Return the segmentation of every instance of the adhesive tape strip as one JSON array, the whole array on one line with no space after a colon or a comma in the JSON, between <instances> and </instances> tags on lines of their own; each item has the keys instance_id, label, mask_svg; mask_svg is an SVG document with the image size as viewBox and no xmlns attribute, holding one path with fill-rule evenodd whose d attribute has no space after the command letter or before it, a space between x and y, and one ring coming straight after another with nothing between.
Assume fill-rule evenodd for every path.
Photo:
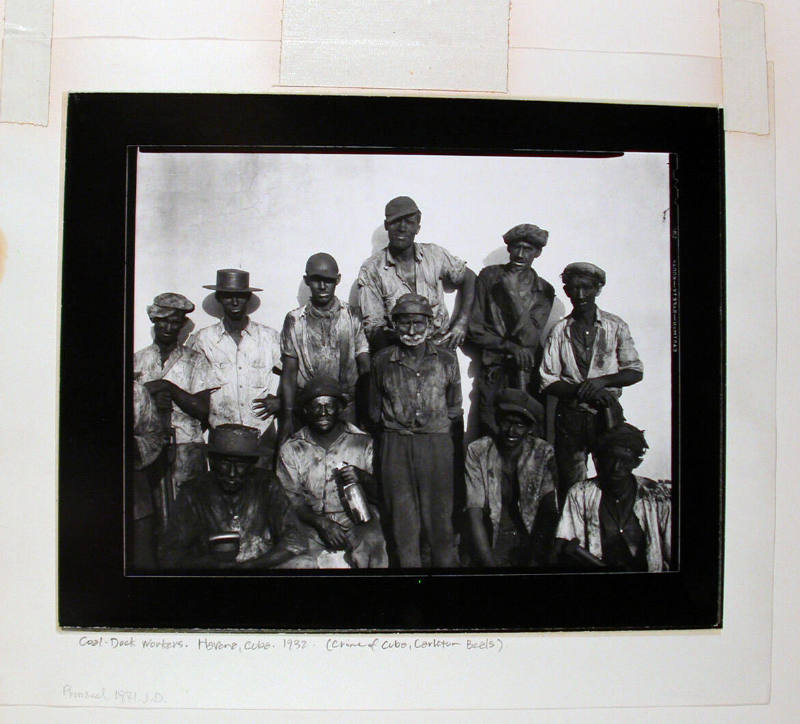
<instances>
[{"instance_id":1,"label":"adhesive tape strip","mask_svg":"<svg viewBox=\"0 0 800 724\"><path fill-rule=\"evenodd\" d=\"M724 120L725 130L759 134L769 134L769 107L764 8L760 3L743 0L722 0L720 7L720 30L722 55Z\"/></svg>"},{"instance_id":2,"label":"adhesive tape strip","mask_svg":"<svg viewBox=\"0 0 800 724\"><path fill-rule=\"evenodd\" d=\"M53 0L6 0L2 61L2 78L0 82L0 122L28 123L46 126L48 122Z\"/></svg>"}]
</instances>

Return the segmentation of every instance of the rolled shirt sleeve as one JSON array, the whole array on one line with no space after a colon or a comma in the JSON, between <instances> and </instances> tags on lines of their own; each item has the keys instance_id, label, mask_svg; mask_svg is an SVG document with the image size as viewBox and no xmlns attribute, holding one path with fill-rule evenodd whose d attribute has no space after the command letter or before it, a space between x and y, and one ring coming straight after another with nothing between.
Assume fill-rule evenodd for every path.
<instances>
[{"instance_id":1,"label":"rolled shirt sleeve","mask_svg":"<svg viewBox=\"0 0 800 724\"><path fill-rule=\"evenodd\" d=\"M444 282L453 287L460 287L464 280L467 267L467 263L444 248L439 246L434 246L440 256L439 262L440 266L439 278Z\"/></svg>"},{"instance_id":2,"label":"rolled shirt sleeve","mask_svg":"<svg viewBox=\"0 0 800 724\"><path fill-rule=\"evenodd\" d=\"M551 330L544 347L543 357L540 366L540 391L543 391L552 384L560 380L562 371L561 366L560 345L558 337L560 333L557 326Z\"/></svg>"},{"instance_id":3,"label":"rolled shirt sleeve","mask_svg":"<svg viewBox=\"0 0 800 724\"><path fill-rule=\"evenodd\" d=\"M617 330L617 340L616 344L617 352L617 363L620 371L625 370L634 370L642 373L644 369L636 349L628 325L624 321L620 320Z\"/></svg>"},{"instance_id":4,"label":"rolled shirt sleeve","mask_svg":"<svg viewBox=\"0 0 800 724\"><path fill-rule=\"evenodd\" d=\"M362 265L357 280L359 292L359 300L363 329L367 337L371 336L374 331L384 326L386 321L386 312L382 295L380 291L380 280L366 265Z\"/></svg>"}]
</instances>

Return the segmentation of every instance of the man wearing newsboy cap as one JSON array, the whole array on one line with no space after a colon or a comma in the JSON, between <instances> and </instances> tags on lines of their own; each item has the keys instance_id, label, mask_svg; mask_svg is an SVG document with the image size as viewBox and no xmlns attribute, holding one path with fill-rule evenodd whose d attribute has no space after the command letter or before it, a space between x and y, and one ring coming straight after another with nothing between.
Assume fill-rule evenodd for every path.
<instances>
[{"instance_id":1,"label":"man wearing newsboy cap","mask_svg":"<svg viewBox=\"0 0 800 724\"><path fill-rule=\"evenodd\" d=\"M161 454L147 469L156 493L156 506L161 516L162 525L166 523L169 504L185 481L206 470L203 427L208 418L209 396L215 385L209 365L202 354L179 343L179 335L186 322L186 316L195 309L194 304L183 295L170 292L157 295L146 311L153 325L153 343L135 353L133 367L135 382L142 384L155 402L161 421L164 447Z\"/></svg>"},{"instance_id":2,"label":"man wearing newsboy cap","mask_svg":"<svg viewBox=\"0 0 800 724\"><path fill-rule=\"evenodd\" d=\"M508 263L488 266L481 270L476 284L475 303L470 321L469 338L481 351L481 369L477 380L479 411L482 432L489 434L496 430L493 400L498 391L507 387L514 387L536 393L538 389L538 366L541 356L545 329L553 305L554 290L551 284L539 276L532 267L533 261L539 257L548 240L548 232L533 224L525 223L510 228L503 236L509 255Z\"/></svg>"},{"instance_id":3,"label":"man wearing newsboy cap","mask_svg":"<svg viewBox=\"0 0 800 724\"><path fill-rule=\"evenodd\" d=\"M421 213L414 200L406 196L399 196L386 203L384 225L389 237L389 245L365 261L358 275L359 301L365 332L374 351L394 342L390 320L391 312L400 297L409 293L416 293L428 299L433 311L431 342L454 349L464 343L474 298L475 275L463 261L438 245L416 243L415 238L421 227ZM445 288L458 288L461 298L457 304L460 310L457 317L450 319L445 303Z\"/></svg>"},{"instance_id":4,"label":"man wearing newsboy cap","mask_svg":"<svg viewBox=\"0 0 800 724\"><path fill-rule=\"evenodd\" d=\"M211 395L209 423L212 428L224 424L238 424L257 428L262 437L262 464L271 463L276 433L275 415L280 407L277 395L281 362L279 336L276 330L251 320L245 310L253 293L262 289L250 286L249 272L238 269L219 269L216 275L216 284L203 286L215 292L215 297L224 310L221 322L196 332L187 344L203 354L210 364L218 390Z\"/></svg>"},{"instance_id":5,"label":"man wearing newsboy cap","mask_svg":"<svg viewBox=\"0 0 800 724\"><path fill-rule=\"evenodd\" d=\"M255 428L234 424L223 424L210 431L208 449L211 470L186 483L180 492L166 533L159 544L159 562L162 568L176 570L230 568L310 568L316 564L306 555L307 543L287 497L273 473L255 466L260 454L259 431Z\"/></svg>"}]
</instances>

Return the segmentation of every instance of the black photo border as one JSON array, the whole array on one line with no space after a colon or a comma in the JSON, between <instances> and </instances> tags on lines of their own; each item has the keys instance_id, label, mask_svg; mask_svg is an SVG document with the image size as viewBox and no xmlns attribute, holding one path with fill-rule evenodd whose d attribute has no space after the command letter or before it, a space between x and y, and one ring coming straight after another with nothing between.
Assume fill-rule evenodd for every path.
<instances>
[{"instance_id":1,"label":"black photo border","mask_svg":"<svg viewBox=\"0 0 800 724\"><path fill-rule=\"evenodd\" d=\"M304 631L508 631L709 628L722 626L722 557L724 481L724 202L722 111L712 108L469 99L344 96L71 93L67 112L61 315L58 523L58 622L65 628ZM130 203L135 187L135 148L146 146L177 150L223 148L227 151L368 152L488 155L599 155L638 151L670 153L671 176L673 363L673 467L677 571L661 574L594 574L452 571L339 573L288 572L249 576L125 576L124 568L125 412L131 409L130 370L132 353L133 223Z\"/></svg>"}]
</instances>

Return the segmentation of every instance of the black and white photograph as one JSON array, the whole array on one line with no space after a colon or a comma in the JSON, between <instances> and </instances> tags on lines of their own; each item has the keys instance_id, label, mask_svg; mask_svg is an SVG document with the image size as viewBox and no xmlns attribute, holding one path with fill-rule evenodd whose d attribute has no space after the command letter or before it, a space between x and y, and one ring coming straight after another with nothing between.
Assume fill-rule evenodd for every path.
<instances>
[{"instance_id":1,"label":"black and white photograph","mask_svg":"<svg viewBox=\"0 0 800 724\"><path fill-rule=\"evenodd\" d=\"M87 279L104 285L102 256L123 271L105 327L121 322L107 339L125 361L104 373L106 447L94 464L110 474L88 477L98 496L81 497L71 470L81 469L75 450L62 446L60 515L62 620L147 626L413 629L509 628L517 630L719 626L721 452L721 322L710 318L721 299L721 172L717 113L611 105L606 110L572 105L388 99L170 96L174 115L160 115L149 96L76 96L68 125L64 287L79 290ZM79 507L98 511L104 501L98 551L114 585L94 597L76 595L86 560L71 531ZM82 222L91 219L82 184L109 187L101 215L124 234L90 250L78 242ZM74 395L99 360L63 358L62 390ZM64 309L63 344L73 346L92 332L76 320L84 290ZM95 424L83 398L71 407L80 425L62 427L62 442ZM200 589L203 609L176 610L168 600ZM84 153L97 145L96 124L103 125L112 161ZM502 606L506 595L536 599L528 615ZM687 373L689 353L706 361L706 380ZM387 124L398 112L419 114L408 128ZM258 607L278 589L294 605ZM236 591L247 592L222 612L214 604ZM314 596L342 601L336 610L314 605ZM133 108L136 120L112 124Z\"/></svg>"}]
</instances>

